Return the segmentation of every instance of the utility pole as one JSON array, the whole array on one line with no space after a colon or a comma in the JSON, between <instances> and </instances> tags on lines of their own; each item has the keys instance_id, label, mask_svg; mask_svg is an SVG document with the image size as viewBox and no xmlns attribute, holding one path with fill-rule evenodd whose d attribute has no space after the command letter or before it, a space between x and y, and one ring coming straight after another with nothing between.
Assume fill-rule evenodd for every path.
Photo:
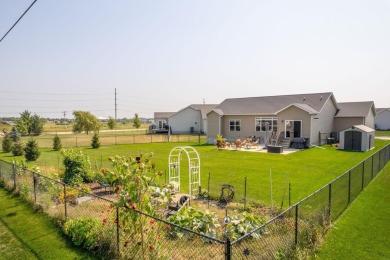
<instances>
[{"instance_id":1,"label":"utility pole","mask_svg":"<svg viewBox=\"0 0 390 260\"><path fill-rule=\"evenodd\" d=\"M115 90L115 122L117 122L117 96L116 87Z\"/></svg>"},{"instance_id":2,"label":"utility pole","mask_svg":"<svg viewBox=\"0 0 390 260\"><path fill-rule=\"evenodd\" d=\"M67 128L66 121L66 111L63 111L64 118L65 130Z\"/></svg>"}]
</instances>

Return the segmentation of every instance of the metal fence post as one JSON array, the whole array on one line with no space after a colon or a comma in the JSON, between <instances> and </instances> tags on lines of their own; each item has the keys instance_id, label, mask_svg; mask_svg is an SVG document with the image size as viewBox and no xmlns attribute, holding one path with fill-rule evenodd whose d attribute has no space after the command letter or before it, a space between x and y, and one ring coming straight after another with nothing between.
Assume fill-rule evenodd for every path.
<instances>
[{"instance_id":1,"label":"metal fence post","mask_svg":"<svg viewBox=\"0 0 390 260\"><path fill-rule=\"evenodd\" d=\"M371 181L373 179L374 165L374 155L372 155L371 159L372 157L372 161L371 174Z\"/></svg>"},{"instance_id":2,"label":"metal fence post","mask_svg":"<svg viewBox=\"0 0 390 260\"><path fill-rule=\"evenodd\" d=\"M64 211L65 219L67 219L67 207L66 192L66 184L63 184L64 201Z\"/></svg>"},{"instance_id":3,"label":"metal fence post","mask_svg":"<svg viewBox=\"0 0 390 260\"><path fill-rule=\"evenodd\" d=\"M231 260L231 242L229 237L227 237L225 247L225 260Z\"/></svg>"},{"instance_id":4,"label":"metal fence post","mask_svg":"<svg viewBox=\"0 0 390 260\"><path fill-rule=\"evenodd\" d=\"M348 184L348 204L350 204L351 192L351 169L348 173L349 177Z\"/></svg>"},{"instance_id":5,"label":"metal fence post","mask_svg":"<svg viewBox=\"0 0 390 260\"><path fill-rule=\"evenodd\" d=\"M16 189L16 166L17 165L13 164L13 172L14 186L15 191Z\"/></svg>"},{"instance_id":6,"label":"metal fence post","mask_svg":"<svg viewBox=\"0 0 390 260\"><path fill-rule=\"evenodd\" d=\"M329 211L328 209L329 220L331 220L331 199L332 195L331 197L332 191L332 183L329 183L329 192L328 199L328 203Z\"/></svg>"},{"instance_id":7,"label":"metal fence post","mask_svg":"<svg viewBox=\"0 0 390 260\"><path fill-rule=\"evenodd\" d=\"M297 246L298 240L298 215L299 217L298 210L298 205L300 204L296 204L295 211L295 246Z\"/></svg>"},{"instance_id":8,"label":"metal fence post","mask_svg":"<svg viewBox=\"0 0 390 260\"><path fill-rule=\"evenodd\" d=\"M362 166L362 188L361 188L363 191L364 187L364 183L365 169L365 161L363 161Z\"/></svg>"},{"instance_id":9,"label":"metal fence post","mask_svg":"<svg viewBox=\"0 0 390 260\"><path fill-rule=\"evenodd\" d=\"M119 258L120 254L120 228L119 213L119 209L117 205L116 208L116 218L117 222L116 220L117 232L117 238L116 236L117 242L117 248L118 260L120 257Z\"/></svg>"},{"instance_id":10,"label":"metal fence post","mask_svg":"<svg viewBox=\"0 0 390 260\"><path fill-rule=\"evenodd\" d=\"M35 172L33 172L33 184L34 198L34 202L36 205L36 179Z\"/></svg>"}]
</instances>

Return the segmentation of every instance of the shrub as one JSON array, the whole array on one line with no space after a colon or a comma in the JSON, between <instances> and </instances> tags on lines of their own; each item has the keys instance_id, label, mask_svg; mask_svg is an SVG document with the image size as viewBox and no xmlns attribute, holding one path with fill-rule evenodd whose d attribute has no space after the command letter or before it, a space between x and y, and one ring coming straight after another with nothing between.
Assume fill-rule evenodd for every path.
<instances>
[{"instance_id":1,"label":"shrub","mask_svg":"<svg viewBox=\"0 0 390 260\"><path fill-rule=\"evenodd\" d=\"M56 134L54 138L53 139L53 148L56 152L57 151L61 150L62 146L60 137Z\"/></svg>"},{"instance_id":2,"label":"shrub","mask_svg":"<svg viewBox=\"0 0 390 260\"><path fill-rule=\"evenodd\" d=\"M93 137L92 138L91 144L92 148L96 149L100 147L101 143L100 145L99 137L98 133L94 133Z\"/></svg>"},{"instance_id":3,"label":"shrub","mask_svg":"<svg viewBox=\"0 0 390 260\"><path fill-rule=\"evenodd\" d=\"M2 148L3 152L4 152L8 153L12 151L13 146L13 142L12 138L8 135L6 135L3 140L2 143Z\"/></svg>"},{"instance_id":4,"label":"shrub","mask_svg":"<svg viewBox=\"0 0 390 260\"><path fill-rule=\"evenodd\" d=\"M82 246L84 248L89 250L93 250L100 246L101 242L99 238L102 227L102 223L98 220L90 217L84 217L71 220L67 220L64 225L63 228L65 234L70 237L74 244L78 246Z\"/></svg>"},{"instance_id":5,"label":"shrub","mask_svg":"<svg viewBox=\"0 0 390 260\"><path fill-rule=\"evenodd\" d=\"M63 161L65 168L64 177L63 181L68 184L75 185L79 185L84 182L91 182L93 179L93 174L91 164L88 156L82 153L82 151L75 151L72 149L67 149L62 151L62 153L64 156L64 161Z\"/></svg>"},{"instance_id":6,"label":"shrub","mask_svg":"<svg viewBox=\"0 0 390 260\"><path fill-rule=\"evenodd\" d=\"M19 141L21 137L21 136L16 127L13 127L10 133L9 132L9 136L13 139L12 140L15 142Z\"/></svg>"},{"instance_id":7,"label":"shrub","mask_svg":"<svg viewBox=\"0 0 390 260\"><path fill-rule=\"evenodd\" d=\"M34 140L32 139L28 141L25 147L24 146L25 157L27 161L35 161L39 158L40 154L39 148L37 142Z\"/></svg>"},{"instance_id":8,"label":"shrub","mask_svg":"<svg viewBox=\"0 0 390 260\"><path fill-rule=\"evenodd\" d=\"M12 154L15 156L20 156L24 155L24 152L23 143L19 141L18 141L14 143L12 150Z\"/></svg>"}]
</instances>

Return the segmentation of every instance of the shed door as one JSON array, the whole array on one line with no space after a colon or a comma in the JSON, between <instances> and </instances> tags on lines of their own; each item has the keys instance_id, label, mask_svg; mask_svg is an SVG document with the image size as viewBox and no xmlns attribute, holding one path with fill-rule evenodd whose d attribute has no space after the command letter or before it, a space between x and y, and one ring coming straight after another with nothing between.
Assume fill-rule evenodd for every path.
<instances>
[{"instance_id":1,"label":"shed door","mask_svg":"<svg viewBox=\"0 0 390 260\"><path fill-rule=\"evenodd\" d=\"M345 131L344 140L344 149L346 150L355 151L359 151L363 150L361 148L362 133L358 131L353 131Z\"/></svg>"}]
</instances>

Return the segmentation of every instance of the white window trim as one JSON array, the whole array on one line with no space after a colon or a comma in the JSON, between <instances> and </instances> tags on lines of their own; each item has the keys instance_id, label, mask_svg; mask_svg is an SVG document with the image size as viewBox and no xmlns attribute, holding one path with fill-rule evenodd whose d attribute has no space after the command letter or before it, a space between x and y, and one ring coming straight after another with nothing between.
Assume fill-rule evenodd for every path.
<instances>
[{"instance_id":1,"label":"white window trim","mask_svg":"<svg viewBox=\"0 0 390 260\"><path fill-rule=\"evenodd\" d=\"M304 121L300 120L285 120L284 129L284 133L285 131L284 135L286 135L283 137L288 138L286 137L287 129L287 122L290 121L292 122L297 121L301 122L300 133L301 138L302 136L303 124L302 122Z\"/></svg>"},{"instance_id":2,"label":"white window trim","mask_svg":"<svg viewBox=\"0 0 390 260\"><path fill-rule=\"evenodd\" d=\"M272 123L270 127L272 129L269 131L273 131L274 127L273 123L274 121L278 122L278 118L276 117L256 117L255 120L255 132L266 132L262 130L261 129L261 124L260 126L260 130L258 130L260 131L256 130L257 124L257 120L265 120L263 119L271 120ZM277 126L279 124L276 124L276 128Z\"/></svg>"},{"instance_id":3,"label":"white window trim","mask_svg":"<svg viewBox=\"0 0 390 260\"><path fill-rule=\"evenodd\" d=\"M241 119L230 119L229 122L229 131L232 132L240 132L242 127L241 123ZM235 130L231 130L230 128L231 124L232 121L236 122L237 121L239 122L240 130L236 130L237 125L234 125Z\"/></svg>"}]
</instances>

